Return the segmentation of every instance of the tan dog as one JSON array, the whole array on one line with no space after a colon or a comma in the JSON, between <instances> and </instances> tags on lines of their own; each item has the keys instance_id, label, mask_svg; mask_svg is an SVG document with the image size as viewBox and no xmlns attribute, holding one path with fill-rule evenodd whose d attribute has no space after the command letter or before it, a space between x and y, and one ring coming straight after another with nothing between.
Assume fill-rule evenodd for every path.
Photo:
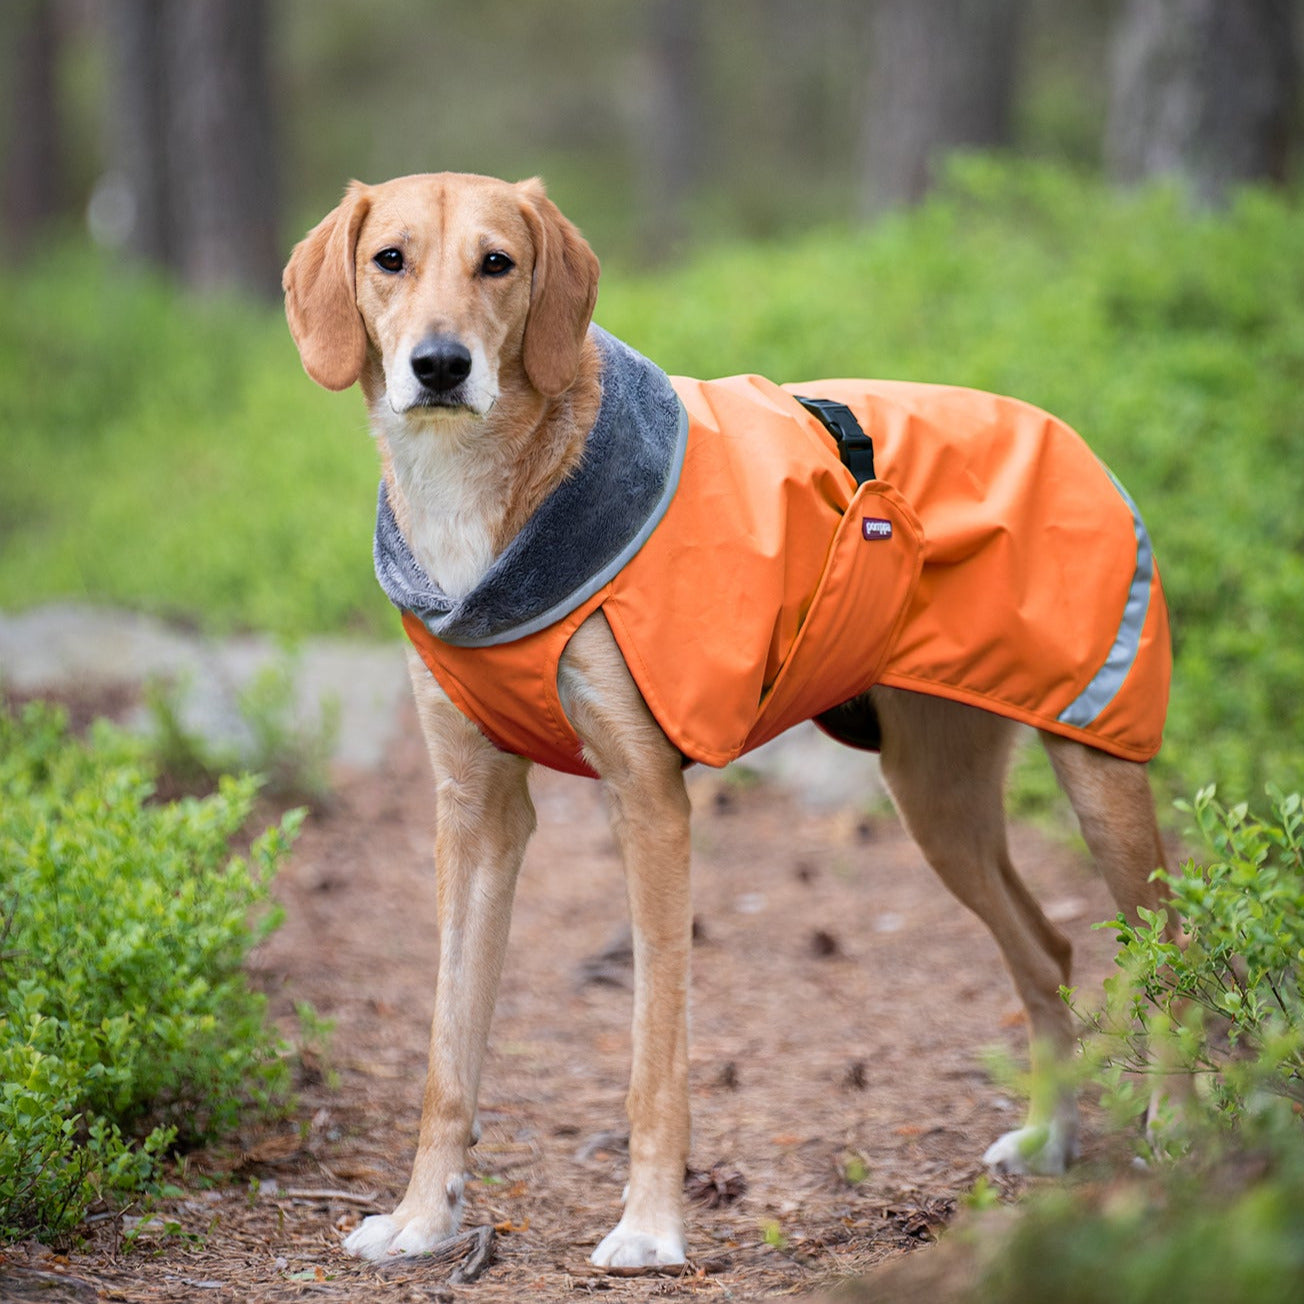
<instances>
[{"instance_id":1,"label":"tan dog","mask_svg":"<svg viewBox=\"0 0 1304 1304\"><path fill-rule=\"evenodd\" d=\"M284 277L288 321L310 377L334 390L361 380L395 516L413 555L448 595L468 592L581 455L600 399L598 356L588 328L596 296L599 263L536 180L515 185L480 177L439 174L350 187L343 202L295 248ZM559 688L564 711L609 792L613 827L627 873L635 958L629 1185L622 1218L592 1254L598 1266L637 1267L685 1261L682 1186L689 1145L687 998L691 925L689 809L680 759L642 700L601 612L580 625L560 661ZM419 659L410 655L411 675L438 793L437 872L441 940L429 1069L415 1165L406 1194L392 1214L370 1217L345 1241L348 1251L366 1257L421 1254L458 1229L468 1148L475 1141L477 1088L507 940L515 880L535 818L525 780L529 762L500 751L455 707ZM1017 724L974 707L881 686L871 691L882 729L882 771L905 823L948 888L989 925L1028 1011L1035 1067L1067 1052L1072 1030L1057 988L1069 977L1070 944L1047 920L1010 865L1002 806L1003 775ZM1145 768L1055 735L1042 739L1120 909L1158 904L1150 873L1163 859ZM1023 1128L995 1142L985 1159L1004 1168L1058 1172L1076 1151L1076 1108L1071 1095L1053 1092Z\"/></svg>"}]
</instances>

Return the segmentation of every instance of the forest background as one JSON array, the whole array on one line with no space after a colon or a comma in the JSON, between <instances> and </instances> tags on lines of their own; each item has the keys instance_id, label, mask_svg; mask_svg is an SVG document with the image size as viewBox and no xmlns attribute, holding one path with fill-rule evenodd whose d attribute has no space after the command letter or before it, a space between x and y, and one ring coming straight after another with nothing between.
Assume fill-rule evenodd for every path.
<instances>
[{"instance_id":1,"label":"forest background","mask_svg":"<svg viewBox=\"0 0 1304 1304\"><path fill-rule=\"evenodd\" d=\"M539 173L605 256L660 259L712 238L765 238L831 221L859 220L919 200L937 178L939 161L954 147L1000 148L1129 181L1182 174L1200 201L1217 204L1241 180L1284 180L1299 169L1299 0L528 0L482 0L471 7L432 0L193 0L12 0L0 15L5 229L10 250L21 249L60 218L166 264L199 283L235 278L271 294L286 244L331 205L350 176L372 181L418 170L466 170L515 177Z\"/></svg>"}]
</instances>

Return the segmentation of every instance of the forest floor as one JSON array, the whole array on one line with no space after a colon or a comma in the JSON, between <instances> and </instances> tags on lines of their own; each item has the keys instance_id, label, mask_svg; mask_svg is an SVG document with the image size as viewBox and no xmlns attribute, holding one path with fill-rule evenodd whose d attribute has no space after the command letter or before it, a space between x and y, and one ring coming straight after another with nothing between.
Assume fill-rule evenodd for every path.
<instances>
[{"instance_id":1,"label":"forest floor","mask_svg":"<svg viewBox=\"0 0 1304 1304\"><path fill-rule=\"evenodd\" d=\"M286 922L255 955L255 977L288 1030L298 1001L335 1023L324 1055L306 1055L295 1116L190 1158L178 1181L185 1189L142 1224L105 1217L66 1255L27 1245L0 1252L0 1300L396 1300L556 1301L599 1292L609 1299L688 1298L755 1300L808 1295L932 1241L978 1178L986 1144L1021 1121L1022 1104L986 1070L990 1047L1021 1060L1025 1031L1020 1007L986 930L943 891L887 806L818 807L782 783L693 770L695 931L691 1065L694 1124L688 1216L689 1272L679 1276L610 1277L587 1264L590 1250L617 1219L626 1166L624 1108L631 1002L622 877L599 784L540 771L531 778L540 826L526 860L481 1094L482 1140L473 1152L465 1226L494 1228L493 1261L472 1285L449 1285L452 1262L362 1263L342 1253L341 1238L366 1214L387 1211L402 1194L416 1141L437 951L432 857L434 797L413 710L406 706L381 764L342 777L328 807L310 818L276 885ZM1074 939L1077 982L1096 986L1112 967L1113 935L1090 925L1114 913L1102 884L1070 842L1015 828L1012 853L1052 918ZM1087 1155L1111 1147L1087 1111Z\"/></svg>"}]
</instances>

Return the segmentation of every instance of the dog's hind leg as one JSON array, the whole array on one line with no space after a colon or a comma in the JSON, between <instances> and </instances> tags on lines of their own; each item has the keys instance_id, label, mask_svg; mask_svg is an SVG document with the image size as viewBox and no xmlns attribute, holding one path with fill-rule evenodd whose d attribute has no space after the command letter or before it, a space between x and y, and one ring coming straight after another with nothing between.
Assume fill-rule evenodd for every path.
<instances>
[{"instance_id":1,"label":"dog's hind leg","mask_svg":"<svg viewBox=\"0 0 1304 1304\"><path fill-rule=\"evenodd\" d=\"M683 779L681 757L653 720L622 660L605 619L596 616L580 627L562 658L558 682L563 705L608 791L612 828L624 862L634 950L633 1058L627 1104L630 1126L630 1172L623 1216L593 1252L592 1261L600 1267L632 1269L685 1262L682 1189L689 1144L688 1049L687 1001L692 927L690 868L689 803Z\"/></svg>"},{"instance_id":2,"label":"dog's hind leg","mask_svg":"<svg viewBox=\"0 0 1304 1304\"><path fill-rule=\"evenodd\" d=\"M1145 766L1113 756L1058 735L1042 732L1041 737L1058 779L1075 810L1086 843L1120 909L1135 922L1138 906L1157 911L1161 903L1160 885L1151 879L1155 870L1165 865L1166 857L1156 820L1153 799Z\"/></svg>"},{"instance_id":3,"label":"dog's hind leg","mask_svg":"<svg viewBox=\"0 0 1304 1304\"><path fill-rule=\"evenodd\" d=\"M1013 868L1008 852L1003 803L1004 777L1017 726L1000 717L959 703L895 689L876 688L872 695L882 723L882 772L901 817L933 868L956 897L986 923L997 943L1024 1004L1029 1025L1034 1091L1027 1125L998 1139L985 1153L984 1162L1007 1171L1054 1173L1062 1171L1077 1153L1077 1109L1073 1093L1062 1084L1058 1066L1068 1055L1072 1042L1071 1020L1058 989L1070 979L1071 944L1047 919Z\"/></svg>"},{"instance_id":4,"label":"dog's hind leg","mask_svg":"<svg viewBox=\"0 0 1304 1304\"><path fill-rule=\"evenodd\" d=\"M1156 911L1164 904L1162 884L1153 878L1155 870L1166 867L1167 858L1156 820L1153 798L1145 766L1118 758L1060 736L1042 732L1041 737L1059 781L1073 805L1084 838L1120 910L1134 923L1138 920L1138 907ZM1158 1082L1152 1092L1147 1117L1147 1133L1153 1146L1162 1146L1161 1126L1166 1117L1179 1116L1193 1086L1190 1074L1182 1069L1171 1045L1162 1042L1154 1049ZM1184 934L1174 912L1170 910L1165 932L1169 940L1184 944ZM1174 1010L1180 1015L1181 1003Z\"/></svg>"},{"instance_id":5,"label":"dog's hind leg","mask_svg":"<svg viewBox=\"0 0 1304 1304\"><path fill-rule=\"evenodd\" d=\"M461 1218L467 1146L473 1144L479 1080L508 938L515 883L535 817L527 785L528 762L498 750L447 698L426 669L412 654L408 655L419 715L430 755L437 791L436 868L440 948L428 1071L416 1157L406 1194L392 1215L369 1216L344 1242L347 1252L370 1259L423 1254L457 1230Z\"/></svg>"}]
</instances>

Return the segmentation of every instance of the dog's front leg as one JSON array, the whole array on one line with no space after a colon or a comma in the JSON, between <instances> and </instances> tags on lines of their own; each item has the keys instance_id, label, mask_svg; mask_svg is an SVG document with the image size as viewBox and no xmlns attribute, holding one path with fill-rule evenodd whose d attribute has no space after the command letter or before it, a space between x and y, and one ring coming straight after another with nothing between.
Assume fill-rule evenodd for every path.
<instances>
[{"instance_id":1,"label":"dog's front leg","mask_svg":"<svg viewBox=\"0 0 1304 1304\"><path fill-rule=\"evenodd\" d=\"M687 1006L692 922L690 875L689 807L680 757L653 720L626 669L604 619L587 621L566 651L559 678L563 704L608 790L613 829L625 867L634 945L633 1059L627 1103L630 1125L630 1170L623 1217L592 1253L592 1262L601 1267L632 1268L684 1263L686 1253L683 1226L683 1180L689 1145Z\"/></svg>"},{"instance_id":2,"label":"dog's front leg","mask_svg":"<svg viewBox=\"0 0 1304 1304\"><path fill-rule=\"evenodd\" d=\"M370 1259L424 1253L457 1230L461 1218L466 1151L473 1137L480 1074L507 943L515 882L535 817L526 782L529 763L498 751L455 709L419 662L412 667L417 703L438 788L436 858L440 947L434 1017L417 1153L407 1192L393 1214L368 1217L345 1241L346 1251Z\"/></svg>"},{"instance_id":3,"label":"dog's front leg","mask_svg":"<svg viewBox=\"0 0 1304 1304\"><path fill-rule=\"evenodd\" d=\"M691 920L689 868L688 804L676 757L674 775L623 776L608 785L613 827L625 865L634 944L635 993L632 1032L633 1055L627 1105L630 1124L630 1172L623 1217L594 1251L592 1262L603 1267L635 1267L682 1263L685 1258L682 1191L690 1137L687 1006Z\"/></svg>"}]
</instances>

